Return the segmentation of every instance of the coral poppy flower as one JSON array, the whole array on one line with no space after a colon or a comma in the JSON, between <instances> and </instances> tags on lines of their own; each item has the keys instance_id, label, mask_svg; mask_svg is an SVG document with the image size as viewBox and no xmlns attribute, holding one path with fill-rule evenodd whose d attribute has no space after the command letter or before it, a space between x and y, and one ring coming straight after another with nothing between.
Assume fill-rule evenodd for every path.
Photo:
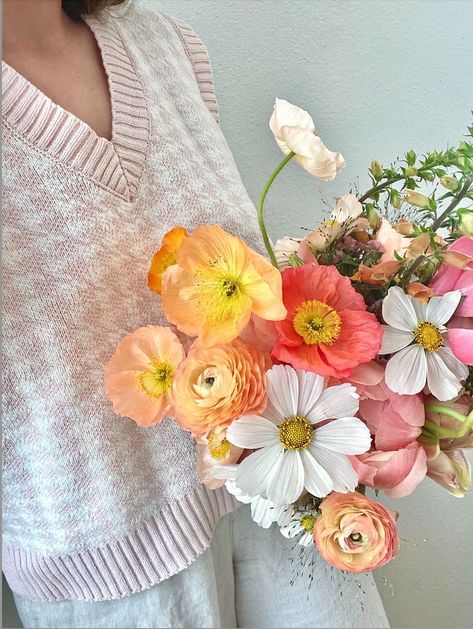
<instances>
[{"instance_id":1,"label":"coral poppy flower","mask_svg":"<svg viewBox=\"0 0 473 629\"><path fill-rule=\"evenodd\" d=\"M150 426L156 424L173 411L171 392L173 378L176 369L185 356L184 350L176 335L168 327L152 326L138 328L120 341L114 354L105 368L105 389L107 397L111 400L114 412L119 415L129 417L142 426Z\"/></svg>"},{"instance_id":2,"label":"coral poppy flower","mask_svg":"<svg viewBox=\"0 0 473 629\"><path fill-rule=\"evenodd\" d=\"M168 268L163 277L162 296L164 312L168 320L189 336L198 337L198 344L205 347L234 340L248 323L252 312L266 320L281 320L287 315L281 297L282 288L280 273L259 255L250 249L242 240L227 233L219 225L202 226L183 241L176 255L177 264Z\"/></svg>"},{"instance_id":3,"label":"coral poppy flower","mask_svg":"<svg viewBox=\"0 0 473 629\"><path fill-rule=\"evenodd\" d=\"M342 276L334 266L320 266L309 264L298 268L286 269L282 272L283 284L283 299L288 312L287 318L275 324L278 332L278 340L273 350L273 356L280 361L292 364L295 368L313 371L324 376L347 377L357 365L368 362L376 356L381 345L382 329L375 316L368 312L362 296L355 291L347 277Z\"/></svg>"},{"instance_id":4,"label":"coral poppy flower","mask_svg":"<svg viewBox=\"0 0 473 629\"><path fill-rule=\"evenodd\" d=\"M151 261L151 265L148 275L148 287L157 293L161 293L162 281L162 276L169 266L176 264L176 254L184 238L188 236L187 230L182 227L175 227L164 235L161 247L154 255Z\"/></svg>"}]
</instances>

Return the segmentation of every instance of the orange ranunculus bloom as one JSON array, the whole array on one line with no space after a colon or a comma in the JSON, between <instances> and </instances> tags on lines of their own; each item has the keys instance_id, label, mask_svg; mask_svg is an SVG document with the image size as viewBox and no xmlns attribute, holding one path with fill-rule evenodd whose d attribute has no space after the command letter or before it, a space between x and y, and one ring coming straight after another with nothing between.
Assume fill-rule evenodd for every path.
<instances>
[{"instance_id":1,"label":"orange ranunculus bloom","mask_svg":"<svg viewBox=\"0 0 473 629\"><path fill-rule=\"evenodd\" d=\"M176 254L183 240L189 235L185 228L179 226L174 228L165 234L162 240L161 248L153 255L150 268L148 275L148 287L157 293L161 293L162 281L162 277L167 268L176 263Z\"/></svg>"},{"instance_id":2,"label":"orange ranunculus bloom","mask_svg":"<svg viewBox=\"0 0 473 629\"><path fill-rule=\"evenodd\" d=\"M232 343L219 345L208 348L193 347L184 361L180 365L174 378L173 393L176 419L182 427L197 436L228 426L232 421L246 414L262 412L266 406L266 371L270 366L270 355L236 338Z\"/></svg>"},{"instance_id":3,"label":"orange ranunculus bloom","mask_svg":"<svg viewBox=\"0 0 473 629\"><path fill-rule=\"evenodd\" d=\"M240 239L227 233L219 225L201 226L191 235L183 240L176 254L176 265L169 267L163 276L162 295L164 312L168 320L188 336L198 337L199 346L209 346L233 341L247 324L253 312L265 320L282 320L287 314L282 300L282 283L280 273L261 256L253 251Z\"/></svg>"},{"instance_id":4,"label":"orange ranunculus bloom","mask_svg":"<svg viewBox=\"0 0 473 629\"><path fill-rule=\"evenodd\" d=\"M140 327L120 341L114 354L109 361L105 370L105 393L112 403L114 412L121 416L130 417L138 424L146 427L157 424L167 415L173 414L172 385L175 371L185 356L184 350L176 335L168 327L152 326Z\"/></svg>"},{"instance_id":5,"label":"orange ranunculus bloom","mask_svg":"<svg viewBox=\"0 0 473 629\"><path fill-rule=\"evenodd\" d=\"M344 493L332 492L321 504L322 515L317 518L314 529L314 540L321 555L329 563L339 569L354 573L369 572L386 564L396 555L399 549L399 541L396 524L396 515L381 504L356 492Z\"/></svg>"}]
</instances>

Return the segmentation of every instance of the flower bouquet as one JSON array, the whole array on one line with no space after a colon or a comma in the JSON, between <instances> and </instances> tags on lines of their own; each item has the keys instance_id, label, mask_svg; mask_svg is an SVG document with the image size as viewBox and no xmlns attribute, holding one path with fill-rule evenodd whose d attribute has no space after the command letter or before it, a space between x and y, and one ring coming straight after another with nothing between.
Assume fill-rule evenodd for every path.
<instances>
[{"instance_id":1,"label":"flower bouquet","mask_svg":"<svg viewBox=\"0 0 473 629\"><path fill-rule=\"evenodd\" d=\"M457 497L470 488L471 472L464 450L473 446L472 378L473 352L473 218L470 201L473 197L473 145L465 140L456 148L419 157L410 150L402 161L386 169L376 160L370 166L371 188L363 194L352 191L338 199L328 219L302 237L285 237L272 246L264 222L264 202L270 186L285 165L294 160L319 180L333 179L345 163L341 154L327 150L307 112L278 98L269 125L285 157L265 184L256 212L270 262L217 225L203 225L191 233L179 225L167 233L152 260L148 278L149 288L159 294L170 327L146 326L124 337L106 367L105 388L115 412L145 426L155 426L164 416L171 416L196 439L197 467L201 480L212 489L224 485L239 501L251 504L252 519L265 528L276 522L286 537L294 538L302 547L315 548L332 565L348 572L368 572L387 563L398 551L397 515L366 494L366 486L398 498L410 494L427 475Z\"/></svg>"}]
</instances>

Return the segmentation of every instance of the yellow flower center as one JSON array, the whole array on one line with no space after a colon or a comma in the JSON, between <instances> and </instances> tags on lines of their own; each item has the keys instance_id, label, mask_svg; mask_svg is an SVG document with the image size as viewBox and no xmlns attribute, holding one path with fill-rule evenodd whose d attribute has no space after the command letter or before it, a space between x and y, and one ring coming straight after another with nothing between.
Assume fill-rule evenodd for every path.
<instances>
[{"instance_id":1,"label":"yellow flower center","mask_svg":"<svg viewBox=\"0 0 473 629\"><path fill-rule=\"evenodd\" d=\"M279 426L279 439L284 448L288 450L298 450L306 447L312 442L313 434L313 427L305 417L296 416L284 420Z\"/></svg>"},{"instance_id":2,"label":"yellow flower center","mask_svg":"<svg viewBox=\"0 0 473 629\"><path fill-rule=\"evenodd\" d=\"M305 514L300 520L300 524L303 529L308 533L312 533L315 525L316 517L312 515L308 514Z\"/></svg>"},{"instance_id":3,"label":"yellow flower center","mask_svg":"<svg viewBox=\"0 0 473 629\"><path fill-rule=\"evenodd\" d=\"M150 368L138 375L138 383L140 388L148 397L159 398L165 394L169 389L171 385L174 373L174 369L170 362L152 358L150 361Z\"/></svg>"},{"instance_id":4,"label":"yellow flower center","mask_svg":"<svg viewBox=\"0 0 473 629\"><path fill-rule=\"evenodd\" d=\"M303 303L297 308L296 313L293 319L293 325L296 332L303 338L305 343L309 345L318 344L323 344L332 345L339 338L341 330L341 318L335 309L324 303L317 300L311 300Z\"/></svg>"},{"instance_id":5,"label":"yellow flower center","mask_svg":"<svg viewBox=\"0 0 473 629\"><path fill-rule=\"evenodd\" d=\"M249 305L250 300L244 291L244 283L239 276L224 268L224 261L209 261L209 267L199 267L194 273L195 283L194 294L198 301L199 308L206 313L207 322L211 325L217 325L228 320L236 320Z\"/></svg>"},{"instance_id":6,"label":"yellow flower center","mask_svg":"<svg viewBox=\"0 0 473 629\"><path fill-rule=\"evenodd\" d=\"M211 432L208 437L208 449L210 456L214 459L218 460L222 460L227 458L230 452L231 445L229 441L225 438L221 439L213 432Z\"/></svg>"},{"instance_id":7,"label":"yellow flower center","mask_svg":"<svg viewBox=\"0 0 473 629\"><path fill-rule=\"evenodd\" d=\"M431 323L426 321L420 321L414 330L414 340L426 350L430 352L438 350L443 344L442 335L438 327Z\"/></svg>"}]
</instances>

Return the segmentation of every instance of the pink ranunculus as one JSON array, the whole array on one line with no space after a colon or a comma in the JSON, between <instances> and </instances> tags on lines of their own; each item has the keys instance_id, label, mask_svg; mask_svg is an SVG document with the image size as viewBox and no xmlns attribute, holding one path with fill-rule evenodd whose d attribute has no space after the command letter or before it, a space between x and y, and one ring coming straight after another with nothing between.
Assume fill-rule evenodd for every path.
<instances>
[{"instance_id":1,"label":"pink ranunculus","mask_svg":"<svg viewBox=\"0 0 473 629\"><path fill-rule=\"evenodd\" d=\"M360 402L359 415L367 424L374 436L374 443L376 450L391 451L406 447L416 439L420 434L425 421L424 407L421 395L402 395L392 392L384 381L384 367L372 361L355 369L348 381L355 385L360 396Z\"/></svg>"},{"instance_id":2,"label":"pink ranunculus","mask_svg":"<svg viewBox=\"0 0 473 629\"><path fill-rule=\"evenodd\" d=\"M460 289L464 297L454 314L464 317L473 317L473 259L466 269L458 268L446 263L442 264L430 284L434 290L436 295L442 295L450 291ZM473 238L467 236L463 236L454 242L448 247L447 251L457 252L473 258Z\"/></svg>"},{"instance_id":3,"label":"pink ranunculus","mask_svg":"<svg viewBox=\"0 0 473 629\"><path fill-rule=\"evenodd\" d=\"M342 493L332 492L321 504L321 515L317 518L314 528L314 540L318 550L324 559L335 567L353 573L361 573L370 572L386 564L396 555L399 549L399 541L396 523L396 515L374 500L356 492Z\"/></svg>"},{"instance_id":4,"label":"pink ranunculus","mask_svg":"<svg viewBox=\"0 0 473 629\"><path fill-rule=\"evenodd\" d=\"M448 331L447 335L451 350L456 357L465 364L472 366L473 364L473 317L463 317L455 315L447 325Z\"/></svg>"},{"instance_id":5,"label":"pink ranunculus","mask_svg":"<svg viewBox=\"0 0 473 629\"><path fill-rule=\"evenodd\" d=\"M249 322L240 335L241 340L250 345L253 345L265 352L271 352L276 342L278 337L274 322L265 320L254 314L253 314Z\"/></svg>"},{"instance_id":6,"label":"pink ranunculus","mask_svg":"<svg viewBox=\"0 0 473 629\"><path fill-rule=\"evenodd\" d=\"M383 451L375 450L361 455L350 457L353 466L359 477L359 483L384 490L387 495L394 497L402 497L410 494L427 474L426 452L416 440L404 448L393 451Z\"/></svg>"}]
</instances>

